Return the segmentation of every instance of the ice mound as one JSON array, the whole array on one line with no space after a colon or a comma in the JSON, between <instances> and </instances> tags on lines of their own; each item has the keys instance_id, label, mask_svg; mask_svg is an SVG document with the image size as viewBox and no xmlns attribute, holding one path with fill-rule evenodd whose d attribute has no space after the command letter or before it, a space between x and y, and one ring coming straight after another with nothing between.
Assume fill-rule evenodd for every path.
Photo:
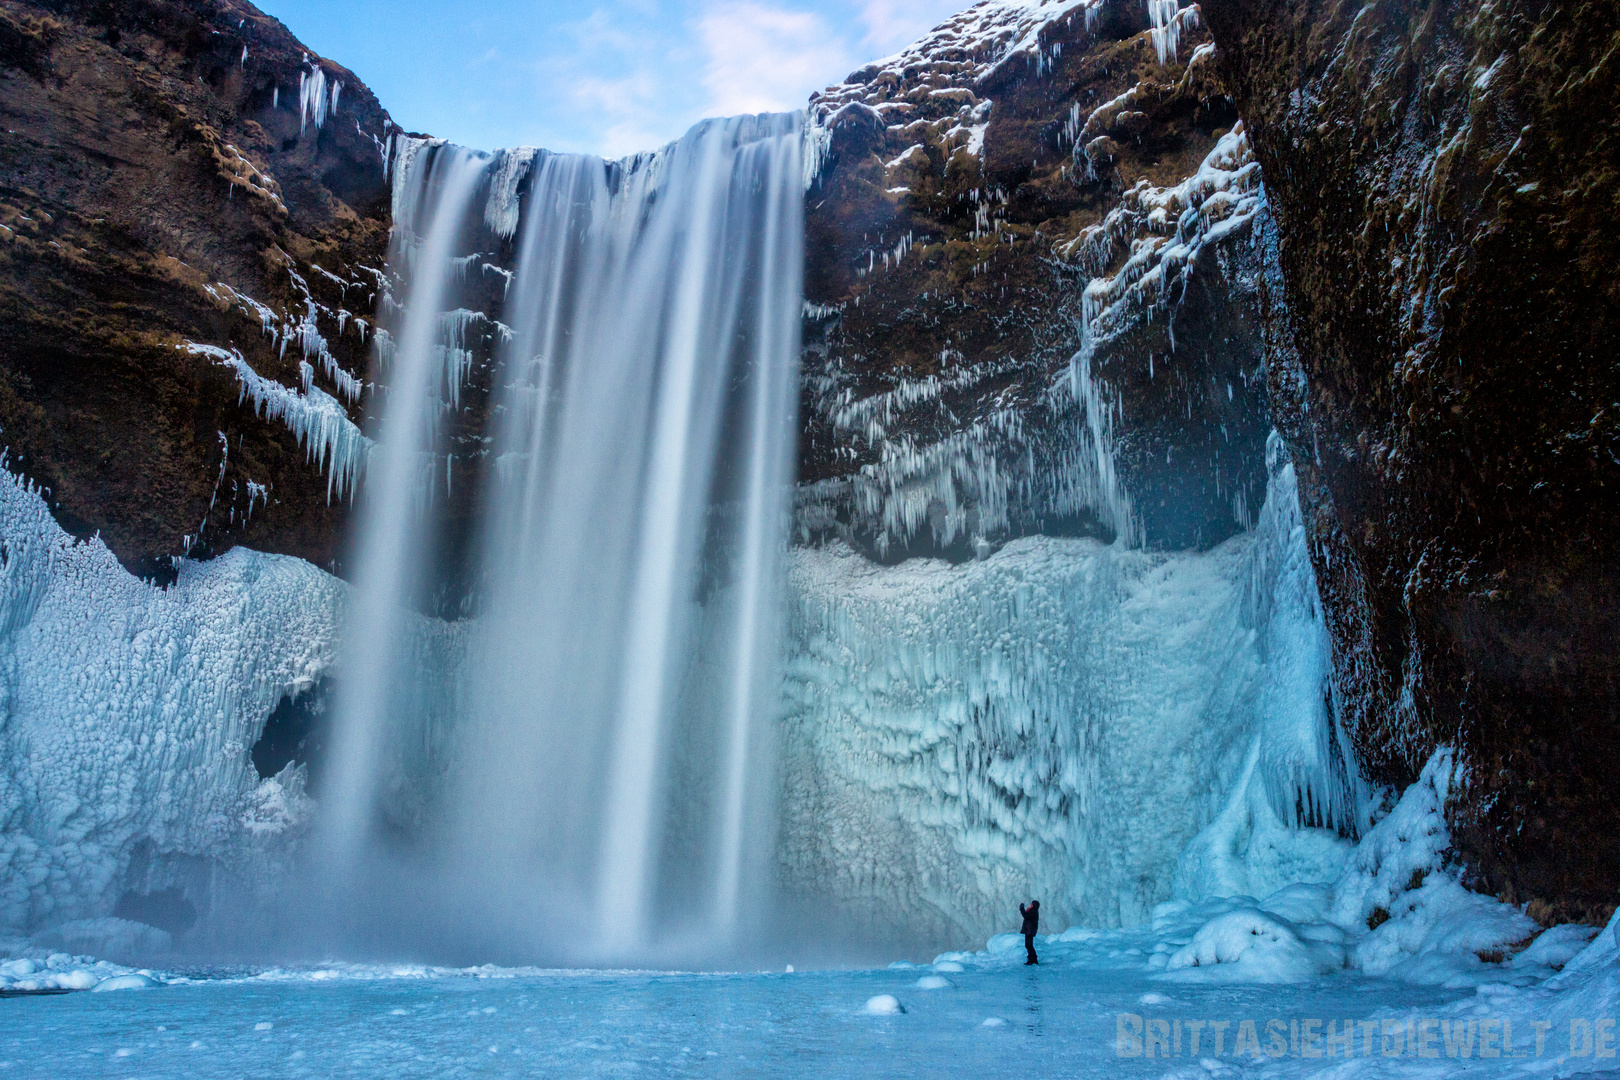
<instances>
[{"instance_id":1,"label":"ice mound","mask_svg":"<svg viewBox=\"0 0 1620 1080\"><path fill-rule=\"evenodd\" d=\"M938 975L929 975L921 978L914 984L918 989L927 990L935 990L951 988L953 984L947 979Z\"/></svg>"},{"instance_id":2,"label":"ice mound","mask_svg":"<svg viewBox=\"0 0 1620 1080\"><path fill-rule=\"evenodd\" d=\"M904 1007L894 995L883 994L870 997L863 1008L866 1013L876 1015L891 1015L905 1013Z\"/></svg>"},{"instance_id":3,"label":"ice mound","mask_svg":"<svg viewBox=\"0 0 1620 1080\"><path fill-rule=\"evenodd\" d=\"M1354 934L1365 933L1350 956L1353 965L1365 973L1445 986L1464 986L1499 974L1485 969L1522 950L1539 931L1539 925L1518 909L1465 889L1445 863L1451 837L1444 816L1445 801L1458 775L1451 750L1439 749L1390 813L1362 839L1345 874L1335 885L1328 920Z\"/></svg>"},{"instance_id":4,"label":"ice mound","mask_svg":"<svg viewBox=\"0 0 1620 1080\"><path fill-rule=\"evenodd\" d=\"M1325 942L1307 942L1291 923L1254 908L1243 908L1211 920L1198 930L1192 941L1169 956L1166 967L1172 973L1181 969L1224 966L1220 977L1236 981L1256 983L1305 981L1343 965L1343 950Z\"/></svg>"},{"instance_id":5,"label":"ice mound","mask_svg":"<svg viewBox=\"0 0 1620 1080\"><path fill-rule=\"evenodd\" d=\"M1410 982L1457 988L1515 977L1502 963L1524 948L1539 931L1537 924L1520 910L1464 888L1446 860L1452 842L1443 812L1457 773L1453 752L1442 747L1387 815L1369 830L1350 855L1346 869L1331 886L1297 885L1280 890L1259 903L1211 918L1165 963L1168 970L1215 966L1205 978L1246 982L1299 981L1340 966ZM1575 935L1562 931L1544 947L1545 956L1567 958ZM1197 913L1193 906L1176 914ZM1518 973L1529 977L1528 965Z\"/></svg>"},{"instance_id":6,"label":"ice mound","mask_svg":"<svg viewBox=\"0 0 1620 1080\"><path fill-rule=\"evenodd\" d=\"M1534 940L1531 945L1512 959L1511 964L1515 969L1524 970L1546 969L1551 972L1559 971L1584 950L1601 931L1593 927L1576 924L1565 924L1547 929Z\"/></svg>"},{"instance_id":7,"label":"ice mound","mask_svg":"<svg viewBox=\"0 0 1620 1080\"><path fill-rule=\"evenodd\" d=\"M43 949L23 939L0 939L0 990L21 991L72 990L76 991L121 989L136 985L128 980L139 980L142 986L157 986L160 981L149 972L136 972L104 960Z\"/></svg>"}]
</instances>

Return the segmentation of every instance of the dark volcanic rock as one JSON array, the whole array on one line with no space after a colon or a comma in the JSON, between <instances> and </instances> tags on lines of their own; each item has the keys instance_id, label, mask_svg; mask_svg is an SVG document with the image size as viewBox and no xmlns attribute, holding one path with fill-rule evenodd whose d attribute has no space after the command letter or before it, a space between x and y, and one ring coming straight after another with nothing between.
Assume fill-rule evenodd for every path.
<instances>
[{"instance_id":1,"label":"dark volcanic rock","mask_svg":"<svg viewBox=\"0 0 1620 1080\"><path fill-rule=\"evenodd\" d=\"M241 543L335 567L347 502L282 421L255 415L231 366L177 348L187 341L238 352L254 372L300 392L302 361L311 360L315 389L335 395L355 420L360 412L340 385L366 376L371 315L385 251L390 209L381 148L391 123L370 92L345 70L309 55L280 23L235 0L127 0L117 3L5 3L0 16L0 442L9 447L8 466L42 485L58 521L80 537L98 533L131 571L163 577L177 555L205 556Z\"/></svg>"},{"instance_id":2,"label":"dark volcanic rock","mask_svg":"<svg viewBox=\"0 0 1620 1080\"><path fill-rule=\"evenodd\" d=\"M1412 0L1206 0L1225 76L1257 147L1277 225L1268 343L1272 405L1299 469L1313 557L1332 628L1345 720L1374 779L1407 783L1436 744L1456 743L1469 770L1466 789L1453 808L1455 841L1484 890L1546 905L1542 917L1604 917L1620 889L1620 802L1609 769L1620 748L1620 403L1620 281L1620 7L1608 0L1562 3L1510 0L1488 5Z\"/></svg>"},{"instance_id":3,"label":"dark volcanic rock","mask_svg":"<svg viewBox=\"0 0 1620 1080\"><path fill-rule=\"evenodd\" d=\"M870 65L812 99L810 113L825 156L807 203L807 320L799 522L804 539L835 532L884 561L924 553L960 558L1028 532L1112 534L1127 528L1155 547L1208 547L1246 526L1264 494L1264 442L1269 429L1260 364L1250 222L1258 202L1258 177L1191 7L1178 16L1179 50L1161 63L1141 4L1027 6L992 1L971 7L895 58Z\"/></svg>"}]
</instances>

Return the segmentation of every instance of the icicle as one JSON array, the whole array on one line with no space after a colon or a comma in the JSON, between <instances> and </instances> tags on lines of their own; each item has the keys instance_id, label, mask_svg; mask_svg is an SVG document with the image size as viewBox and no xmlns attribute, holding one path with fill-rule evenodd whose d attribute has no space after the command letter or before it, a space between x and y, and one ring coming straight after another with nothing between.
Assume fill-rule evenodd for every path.
<instances>
[{"instance_id":1,"label":"icicle","mask_svg":"<svg viewBox=\"0 0 1620 1080\"><path fill-rule=\"evenodd\" d=\"M256 373L238 351L188 342L178 348L190 354L211 357L215 362L232 369L241 387L240 400L252 402L255 413L284 423L296 436L308 459L328 474L328 501L335 492L340 499L350 494L371 453L372 441L366 438L352 422L342 404L313 385L313 370L306 360L300 364L305 390L302 394Z\"/></svg>"}]
</instances>

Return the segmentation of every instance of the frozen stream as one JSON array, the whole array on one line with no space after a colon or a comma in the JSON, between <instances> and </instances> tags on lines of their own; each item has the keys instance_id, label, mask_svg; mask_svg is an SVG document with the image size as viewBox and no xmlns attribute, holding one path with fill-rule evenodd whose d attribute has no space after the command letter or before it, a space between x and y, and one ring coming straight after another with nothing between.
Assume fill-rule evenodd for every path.
<instances>
[{"instance_id":1,"label":"frozen stream","mask_svg":"<svg viewBox=\"0 0 1620 1080\"><path fill-rule=\"evenodd\" d=\"M1346 975L1300 987L1166 986L1139 972L1007 963L941 976L950 986L924 990L927 968L750 974L561 973L493 971L397 977L386 973L271 973L243 980L215 979L139 992L0 1001L5 1033L0 1059L7 1077L162 1076L205 1078L336 1076L629 1076L1000 1077L1159 1076L1177 1065L1207 1073L1183 1048L1176 1061L1119 1057L1115 1045L1118 1013L1256 1021L1262 1033L1266 1018L1367 1018L1383 1007L1436 1007L1473 992L1436 990ZM905 1014L877 1015L864 1011L868 999L887 994L901 1001ZM1230 1031L1217 1060L1205 1040L1202 1056L1238 1068ZM1149 993L1165 996L1161 1004L1141 1004Z\"/></svg>"}]
</instances>

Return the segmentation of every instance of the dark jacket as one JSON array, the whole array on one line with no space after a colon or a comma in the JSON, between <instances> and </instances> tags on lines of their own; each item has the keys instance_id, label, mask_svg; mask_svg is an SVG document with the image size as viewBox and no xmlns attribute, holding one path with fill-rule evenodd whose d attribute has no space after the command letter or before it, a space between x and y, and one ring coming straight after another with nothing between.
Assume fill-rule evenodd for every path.
<instances>
[{"instance_id":1,"label":"dark jacket","mask_svg":"<svg viewBox=\"0 0 1620 1080\"><path fill-rule=\"evenodd\" d=\"M1038 902L1027 907L1020 903L1019 910L1023 920L1021 933L1028 935L1038 933L1039 908Z\"/></svg>"}]
</instances>

